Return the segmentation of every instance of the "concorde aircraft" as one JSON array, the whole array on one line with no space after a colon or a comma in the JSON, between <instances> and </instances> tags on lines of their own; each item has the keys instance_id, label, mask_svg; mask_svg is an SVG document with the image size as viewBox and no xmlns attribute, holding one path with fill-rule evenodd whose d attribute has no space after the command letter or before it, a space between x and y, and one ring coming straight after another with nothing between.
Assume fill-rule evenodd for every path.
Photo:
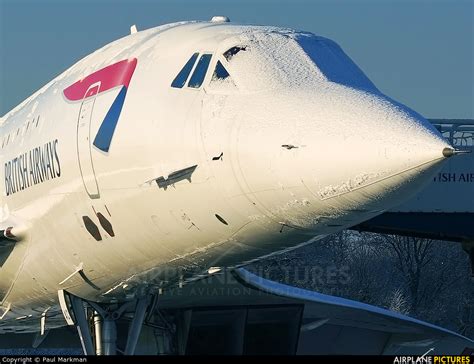
<instances>
[{"instance_id":1,"label":"concorde aircraft","mask_svg":"<svg viewBox=\"0 0 474 364\"><path fill-rule=\"evenodd\" d=\"M114 321L138 299L126 353L133 353L150 299L182 287L225 268L237 270L250 262L298 247L377 216L417 193L455 151L421 115L383 94L334 41L310 33L272 27L231 24L225 17L215 17L209 22L181 22L130 34L86 56L1 118L0 221L0 321L14 323L4 326L3 333L13 331L24 319L33 324L21 326L23 331L43 331L68 324L77 326L85 353L91 353L92 338L88 330L93 319L90 308L101 320L95 335L103 335L104 353L116 353ZM64 313L60 320L50 319L56 311Z\"/></svg>"}]
</instances>

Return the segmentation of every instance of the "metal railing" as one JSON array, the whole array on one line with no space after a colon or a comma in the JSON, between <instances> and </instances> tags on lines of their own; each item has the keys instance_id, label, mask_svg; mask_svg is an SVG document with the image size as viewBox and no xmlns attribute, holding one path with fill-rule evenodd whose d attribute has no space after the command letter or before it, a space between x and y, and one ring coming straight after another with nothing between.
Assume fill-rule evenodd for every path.
<instances>
[{"instance_id":1,"label":"metal railing","mask_svg":"<svg viewBox=\"0 0 474 364\"><path fill-rule=\"evenodd\" d=\"M428 121L430 121L442 134L454 147L473 148L474 146L474 119L432 119Z\"/></svg>"}]
</instances>

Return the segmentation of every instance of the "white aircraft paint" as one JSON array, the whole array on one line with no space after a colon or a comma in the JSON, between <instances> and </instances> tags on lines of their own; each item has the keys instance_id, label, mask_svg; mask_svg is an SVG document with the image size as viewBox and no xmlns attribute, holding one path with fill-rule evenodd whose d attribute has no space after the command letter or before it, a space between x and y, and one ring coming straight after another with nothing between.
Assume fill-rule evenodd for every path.
<instances>
[{"instance_id":1,"label":"white aircraft paint","mask_svg":"<svg viewBox=\"0 0 474 364\"><path fill-rule=\"evenodd\" d=\"M430 181L445 159L441 151L449 146L425 119L381 94L356 72L341 78L346 81L355 75L354 84L332 82L353 66L331 60L323 72L300 45L335 47L331 41L288 29L236 25L228 22L192 22L171 24L131 34L108 45L87 56L1 118L1 230L11 227L18 240L0 267L1 318L40 315L58 304L57 291L62 289L88 300L108 302L130 298L138 287L159 290L186 282L221 266L237 267L256 259L293 248L371 218L409 198ZM77 101L69 99L66 89L90 80L90 75L119 62L137 62L126 89L126 95L108 151L100 150L93 142L109 109L123 90L123 82L104 91L105 78ZM194 52L213 54L202 87L171 88L172 82ZM8 163L31 153L33 158L24 177L8 170ZM212 79L217 62L222 64L231 76L223 80ZM49 159L48 180L34 182L34 176ZM99 242L86 230L84 217L88 217L100 234ZM222 54L236 46L247 48L226 59ZM12 180L26 188L8 193ZM35 152L47 156L46 162L34 162ZM111 224L113 231L99 221L100 214Z\"/></svg>"}]
</instances>

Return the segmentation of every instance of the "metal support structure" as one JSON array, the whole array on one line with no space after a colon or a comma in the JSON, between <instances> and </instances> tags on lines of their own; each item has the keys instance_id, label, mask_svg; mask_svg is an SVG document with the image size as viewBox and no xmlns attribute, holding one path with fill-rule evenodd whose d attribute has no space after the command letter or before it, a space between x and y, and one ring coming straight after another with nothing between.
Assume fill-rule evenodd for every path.
<instances>
[{"instance_id":1,"label":"metal support structure","mask_svg":"<svg viewBox=\"0 0 474 364\"><path fill-rule=\"evenodd\" d=\"M126 346L125 351L125 355L133 355L135 352L141 330L151 301L149 296L146 296L138 300L136 307L134 316L129 329L128 337Z\"/></svg>"},{"instance_id":2,"label":"metal support structure","mask_svg":"<svg viewBox=\"0 0 474 364\"><path fill-rule=\"evenodd\" d=\"M104 353L103 348L102 342L103 343L102 333L103 327L103 321L101 315L96 311L94 311L94 325L95 339L96 355L100 356L105 354Z\"/></svg>"},{"instance_id":3,"label":"metal support structure","mask_svg":"<svg viewBox=\"0 0 474 364\"><path fill-rule=\"evenodd\" d=\"M471 276L474 280L474 248L471 248L469 251L470 262L471 268Z\"/></svg>"},{"instance_id":4,"label":"metal support structure","mask_svg":"<svg viewBox=\"0 0 474 364\"><path fill-rule=\"evenodd\" d=\"M64 291L59 291L58 294L62 310L65 318L68 324L76 326L84 353L86 355L117 355L117 322L125 312L133 312L133 317L128 331L126 347L124 353L126 355L133 355L136 350L142 328L148 313L155 308L156 300L149 295L144 296L134 301L127 302L122 304L117 308L117 304L100 304L95 302L87 301L68 293ZM85 304L94 310L94 314L87 316L87 310ZM92 337L91 329L94 331L95 343Z\"/></svg>"},{"instance_id":5,"label":"metal support structure","mask_svg":"<svg viewBox=\"0 0 474 364\"><path fill-rule=\"evenodd\" d=\"M86 312L84 305L84 301L80 298L73 295L69 295L70 302L75 319L75 323L83 349L85 355L94 355L95 352L92 337L89 328Z\"/></svg>"},{"instance_id":6,"label":"metal support structure","mask_svg":"<svg viewBox=\"0 0 474 364\"><path fill-rule=\"evenodd\" d=\"M471 270L471 277L474 281L474 241L466 241L464 242L463 243L463 249L465 250L469 257Z\"/></svg>"},{"instance_id":7,"label":"metal support structure","mask_svg":"<svg viewBox=\"0 0 474 364\"><path fill-rule=\"evenodd\" d=\"M36 334L34 339L33 341L32 348L37 349L44 341L48 335L50 331L48 330L46 330L43 334L39 333Z\"/></svg>"},{"instance_id":8,"label":"metal support structure","mask_svg":"<svg viewBox=\"0 0 474 364\"><path fill-rule=\"evenodd\" d=\"M189 331L191 324L192 310L184 310L179 313L177 323L178 327L177 328L177 347L178 355L185 355L188 338Z\"/></svg>"},{"instance_id":9,"label":"metal support structure","mask_svg":"<svg viewBox=\"0 0 474 364\"><path fill-rule=\"evenodd\" d=\"M111 315L107 315L103 322L103 331L102 329L103 345L104 355L117 355L117 332L116 321Z\"/></svg>"}]
</instances>

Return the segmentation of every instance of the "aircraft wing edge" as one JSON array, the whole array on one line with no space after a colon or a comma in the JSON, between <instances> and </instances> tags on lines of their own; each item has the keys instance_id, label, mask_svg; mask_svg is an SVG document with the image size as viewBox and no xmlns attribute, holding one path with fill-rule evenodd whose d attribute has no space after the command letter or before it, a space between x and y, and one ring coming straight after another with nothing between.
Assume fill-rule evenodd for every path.
<instances>
[{"instance_id":1,"label":"aircraft wing edge","mask_svg":"<svg viewBox=\"0 0 474 364\"><path fill-rule=\"evenodd\" d=\"M292 299L307 301L315 303L328 305L342 309L346 309L350 315L354 315L358 312L368 314L373 317L379 317L399 325L407 325L411 327L418 328L423 332L429 331L438 336L454 336L466 340L474 345L474 341L460 334L433 324L389 310L364 303L340 297L327 295L313 291L306 290L298 287L290 286L269 280L256 275L243 268L239 268L234 271L237 276L236 279L243 281L243 283L269 294L275 295Z\"/></svg>"}]
</instances>

